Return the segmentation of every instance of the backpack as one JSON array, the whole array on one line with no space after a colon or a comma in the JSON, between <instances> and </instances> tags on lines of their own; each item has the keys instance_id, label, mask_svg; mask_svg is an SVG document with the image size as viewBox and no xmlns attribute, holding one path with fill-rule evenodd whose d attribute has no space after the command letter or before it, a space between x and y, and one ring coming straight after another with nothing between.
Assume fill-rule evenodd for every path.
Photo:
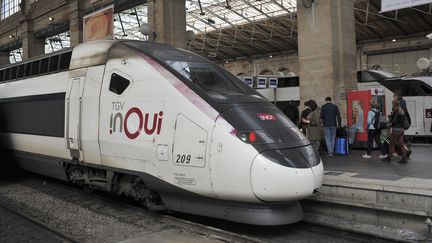
<instances>
[{"instance_id":1,"label":"backpack","mask_svg":"<svg viewBox=\"0 0 432 243\"><path fill-rule=\"evenodd\" d=\"M382 118L382 113L378 111L379 112L372 110L375 114L372 120L372 124L375 130L379 130L381 129L380 124L381 119L382 121L381 116Z\"/></svg>"}]
</instances>

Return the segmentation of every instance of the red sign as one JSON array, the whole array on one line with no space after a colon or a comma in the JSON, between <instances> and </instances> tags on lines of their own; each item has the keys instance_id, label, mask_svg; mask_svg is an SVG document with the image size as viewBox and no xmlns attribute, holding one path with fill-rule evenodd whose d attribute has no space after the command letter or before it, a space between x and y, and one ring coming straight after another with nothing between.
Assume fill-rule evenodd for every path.
<instances>
[{"instance_id":1,"label":"red sign","mask_svg":"<svg viewBox=\"0 0 432 243\"><path fill-rule=\"evenodd\" d=\"M425 118L432 118L432 109L425 109Z\"/></svg>"},{"instance_id":2,"label":"red sign","mask_svg":"<svg viewBox=\"0 0 432 243\"><path fill-rule=\"evenodd\" d=\"M265 113L259 113L257 114L256 114L260 120L265 121L275 121L276 119L277 118L273 115Z\"/></svg>"}]
</instances>

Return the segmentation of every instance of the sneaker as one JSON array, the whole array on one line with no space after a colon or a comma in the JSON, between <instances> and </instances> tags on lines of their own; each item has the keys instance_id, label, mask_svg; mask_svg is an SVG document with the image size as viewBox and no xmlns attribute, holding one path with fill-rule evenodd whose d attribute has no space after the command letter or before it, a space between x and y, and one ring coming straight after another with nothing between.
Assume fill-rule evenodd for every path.
<instances>
[{"instance_id":1,"label":"sneaker","mask_svg":"<svg viewBox=\"0 0 432 243\"><path fill-rule=\"evenodd\" d=\"M361 156L365 159L367 159L371 158L371 155L365 154Z\"/></svg>"},{"instance_id":2,"label":"sneaker","mask_svg":"<svg viewBox=\"0 0 432 243\"><path fill-rule=\"evenodd\" d=\"M382 159L383 159L387 158L387 154L383 155L380 155L379 158Z\"/></svg>"}]
</instances>

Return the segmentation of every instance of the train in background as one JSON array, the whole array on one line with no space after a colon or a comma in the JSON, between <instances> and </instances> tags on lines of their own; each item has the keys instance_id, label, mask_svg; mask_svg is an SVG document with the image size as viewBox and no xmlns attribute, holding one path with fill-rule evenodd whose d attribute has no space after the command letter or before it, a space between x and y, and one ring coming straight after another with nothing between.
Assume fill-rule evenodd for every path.
<instances>
[{"instance_id":1,"label":"train in background","mask_svg":"<svg viewBox=\"0 0 432 243\"><path fill-rule=\"evenodd\" d=\"M279 225L301 221L303 214L298 200L312 196L322 184L323 163L309 142L285 114L261 95L218 65L199 55L158 43L125 40L109 41L85 42L73 48L0 68L0 146L3 157L7 152L16 165L24 169L74 183L84 187L132 197L153 210L170 210L218 218L255 225Z\"/></svg>"},{"instance_id":2,"label":"train in background","mask_svg":"<svg viewBox=\"0 0 432 243\"><path fill-rule=\"evenodd\" d=\"M384 104L382 108L383 112L387 113L391 110L393 94L394 90L400 90L404 98L407 102L407 107L410 113L412 121L411 127L404 134L414 137L421 137L432 138L432 77L426 76L409 76L399 77L389 72L382 70L365 70L358 72L358 90L367 90L371 92L371 96L381 96ZM260 76L258 77L239 77L247 84L257 89L256 90L270 101L273 102L295 122L299 120L299 113L298 108L300 104L299 89L299 77L290 77ZM277 79L277 89L269 88L269 79ZM258 87L258 83L260 78L262 83L266 82L267 86ZM253 80L251 84L250 80Z\"/></svg>"}]
</instances>

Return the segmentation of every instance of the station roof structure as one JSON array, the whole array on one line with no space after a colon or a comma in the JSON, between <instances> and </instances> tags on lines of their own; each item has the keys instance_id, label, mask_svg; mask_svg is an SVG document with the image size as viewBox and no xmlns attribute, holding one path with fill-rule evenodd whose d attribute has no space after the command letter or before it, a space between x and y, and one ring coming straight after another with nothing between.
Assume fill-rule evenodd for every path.
<instances>
[{"instance_id":1,"label":"station roof structure","mask_svg":"<svg viewBox=\"0 0 432 243\"><path fill-rule=\"evenodd\" d=\"M193 51L214 60L222 60L269 55L276 53L281 53L297 52L297 0L186 0L186 15L187 29L195 32L196 38L190 42L188 48ZM427 4L405 9L383 13L380 12L381 0L353 0L355 17L357 43L362 43L387 40L396 40L404 38L423 36L432 32L432 4ZM123 29L116 20L116 37L121 38L134 38L141 39L145 38L139 33L137 23L140 19L146 21L147 11L146 6L137 6L133 9L124 11L118 14L123 20Z\"/></svg>"},{"instance_id":2,"label":"station roof structure","mask_svg":"<svg viewBox=\"0 0 432 243\"><path fill-rule=\"evenodd\" d=\"M297 52L298 47L297 38L297 0L186 0L186 29L194 31L196 37L187 45L190 50L217 61L256 57L281 53ZM353 0L355 9L356 37L358 44L370 42L399 40L404 38L424 36L432 31L432 4L427 4L405 9L383 13L380 12L381 0ZM114 31L114 37L120 39L147 39L139 31L139 25L147 22L147 7L144 1L140 0L138 5L125 10L121 10L115 14ZM67 33L47 39L47 52L70 46L68 34Z\"/></svg>"}]
</instances>

